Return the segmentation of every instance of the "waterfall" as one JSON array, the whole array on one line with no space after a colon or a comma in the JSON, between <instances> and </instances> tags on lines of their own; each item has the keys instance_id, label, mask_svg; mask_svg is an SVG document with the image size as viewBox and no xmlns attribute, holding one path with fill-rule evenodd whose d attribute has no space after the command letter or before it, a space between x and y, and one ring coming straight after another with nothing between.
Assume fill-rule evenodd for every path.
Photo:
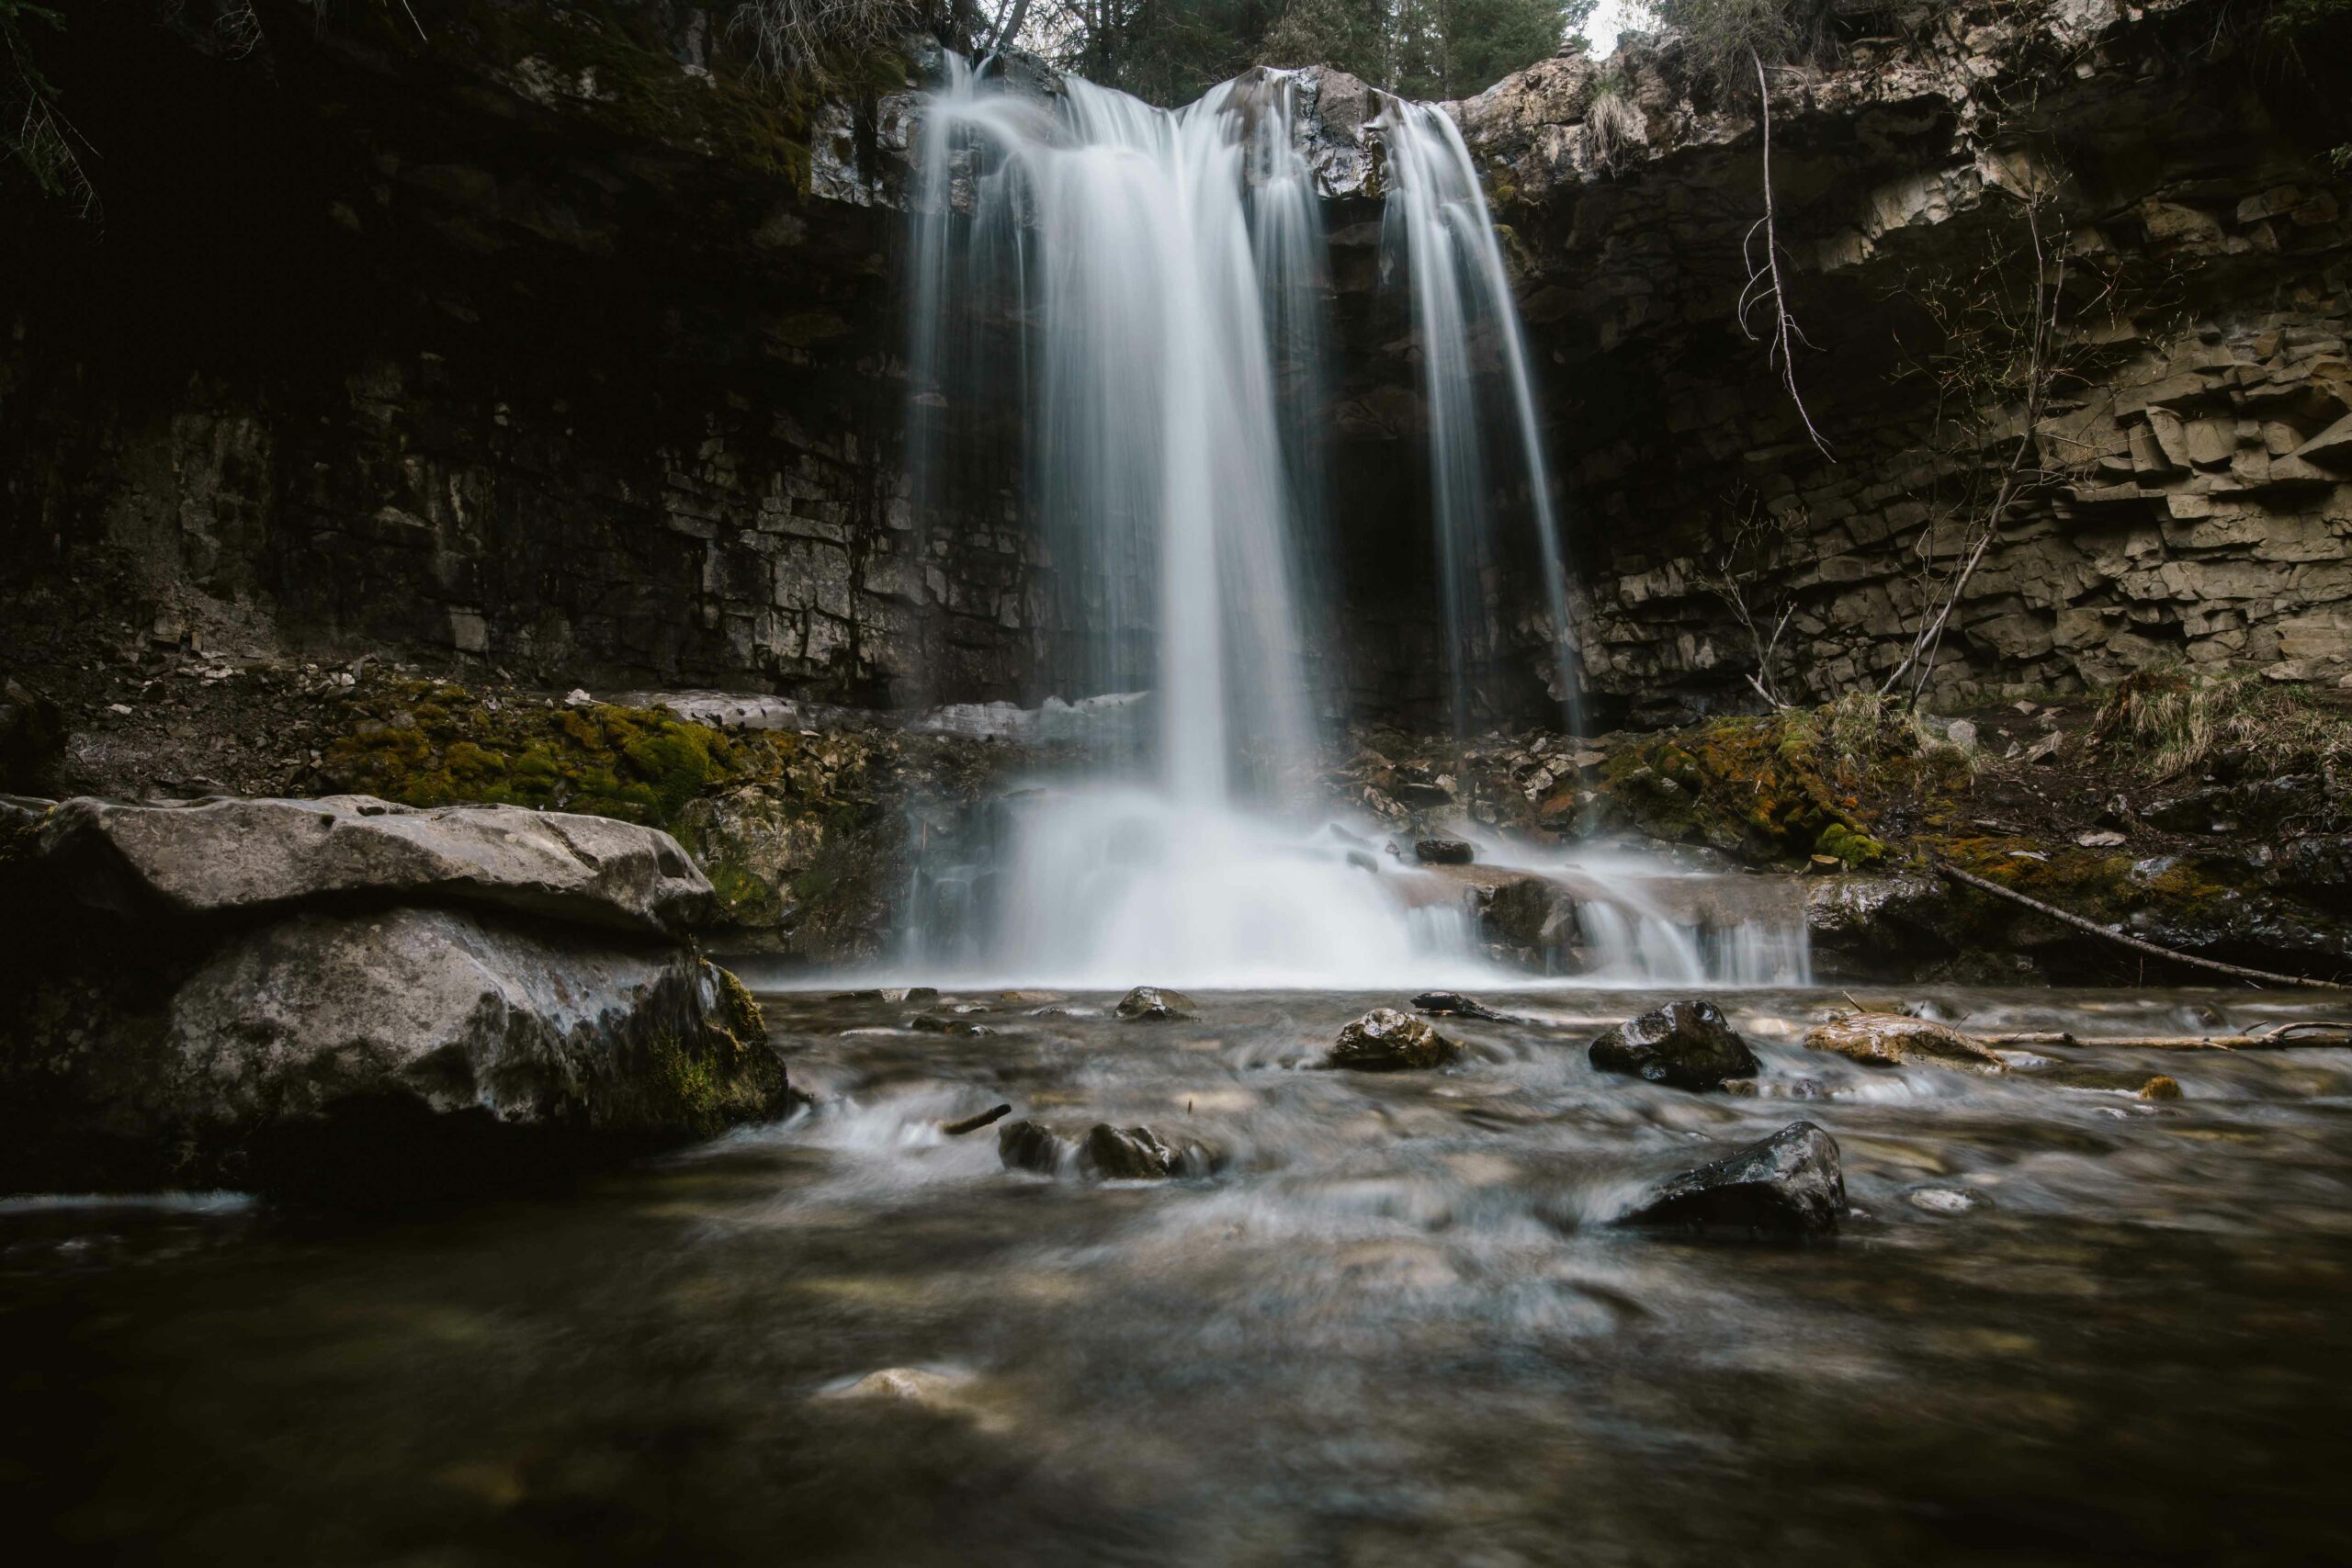
<instances>
[{"instance_id":1,"label":"waterfall","mask_svg":"<svg viewBox=\"0 0 2352 1568\"><path fill-rule=\"evenodd\" d=\"M1461 130L1441 107L1387 97L1373 127L1383 138L1391 184L1384 261L1406 272L1421 367L1453 721L1458 738L1470 728L1474 671L1496 657L1482 637L1499 570L1493 488L1498 474L1515 477L1528 492L1548 603L1556 687L1568 731L1580 729L1577 675L1566 636L1569 623L1566 569L1540 434L1524 338L1489 210ZM1496 378L1486 361L1499 361L1499 411L1488 384Z\"/></svg>"},{"instance_id":2,"label":"waterfall","mask_svg":"<svg viewBox=\"0 0 2352 1568\"><path fill-rule=\"evenodd\" d=\"M933 979L955 972L1082 987L1490 983L1463 886L1368 849L1361 834L1330 824L1312 776L1319 752L1307 651L1320 644L1327 272L1318 194L1299 135L1306 83L1299 73L1256 68L1176 112L1077 79L1010 87L951 61L922 125L911 276L912 494L919 530L978 502L974 475L1017 470L1051 557L1063 642L1053 672L1069 695L1146 692L1149 723L1072 777L1035 780L916 873L908 957ZM1427 378L1431 466L1457 686L1471 679L1467 656L1497 526L1487 489L1491 474L1516 474L1532 501L1559 630L1566 595L1525 355L1499 254L1461 136L1441 112L1391 101L1381 120ZM1699 969L1695 933L1651 920L1600 943L1617 966L1678 974ZM1498 439L1494 364L1505 391Z\"/></svg>"}]
</instances>

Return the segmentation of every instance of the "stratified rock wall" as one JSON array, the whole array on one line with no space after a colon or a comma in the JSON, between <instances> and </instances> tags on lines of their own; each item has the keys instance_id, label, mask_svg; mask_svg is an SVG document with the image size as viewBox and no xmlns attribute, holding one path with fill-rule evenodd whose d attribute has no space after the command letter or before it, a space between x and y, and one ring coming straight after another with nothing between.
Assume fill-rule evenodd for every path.
<instances>
[{"instance_id":1,"label":"stratified rock wall","mask_svg":"<svg viewBox=\"0 0 2352 1568\"><path fill-rule=\"evenodd\" d=\"M750 87L713 46L725 10L660 0L468 0L443 7L421 43L395 8L262 0L263 48L224 50L213 6L78 7L48 62L78 125L105 155L96 222L48 202L0 232L0 604L28 629L128 612L163 643L295 656L387 651L528 682L754 691L871 705L1080 695L1091 598L1065 581L1026 514L1017 407L964 412L940 513L916 515L905 452L904 234L917 63L890 59L822 101ZM1916 297L2017 239L2021 191L2046 189L2074 279L2120 278L2119 318L2093 321L2022 465L2030 474L1940 640L1931 686L1945 698L2106 682L2155 656L2331 682L2352 672L2352 182L2325 164L2312 112L2208 0L2037 0L1994 6L1851 0L1837 6L1835 64L1774 73L1772 173L1789 302L1806 335L1794 372L1829 454L1809 441L1770 362L1736 318L1763 187L1755 114L1692 76L1679 43L1635 41L1607 63L1564 55L1453 107L1510 235L1577 585L1576 625L1596 723L1661 723L1755 703L1756 650L1719 581L1727 564L1767 628L1789 612L1770 682L1795 701L1876 684L1896 666L2017 444L2016 414L1937 392L1938 333ZM1309 154L1325 189L1334 287L1327 591L1343 609L1317 644L1318 679L1352 715L1435 726L1445 711L1418 364L1408 320L1383 276L1378 98L1351 76L1310 73ZM1529 538L1486 585L1498 649L1474 682L1481 719L1549 718L1550 623ZM24 674L79 654L25 637L6 655Z\"/></svg>"},{"instance_id":2,"label":"stratified rock wall","mask_svg":"<svg viewBox=\"0 0 2352 1568\"><path fill-rule=\"evenodd\" d=\"M204 5L80 6L43 53L80 130L105 152L94 220L8 188L0 242L0 558L14 587L109 581L112 604L151 610L157 637L233 651L424 654L549 681L773 689L865 703L1035 696L1042 595L1001 473L967 474L958 512L918 524L907 503L897 254L903 219L878 181L906 141L906 63L877 61L876 82L805 113L714 68L708 43L723 12L646 0L442 6L421 43L395 6L311 7L263 3L260 49L224 54Z\"/></svg>"},{"instance_id":3,"label":"stratified rock wall","mask_svg":"<svg viewBox=\"0 0 2352 1568\"><path fill-rule=\"evenodd\" d=\"M1755 646L1711 581L1732 564L1766 629L1793 607L1773 680L1792 699L1830 695L1891 673L1922 620L1921 566L1948 570L2017 449L2018 411L1938 400L1939 336L1916 296L1984 299L1996 279L2018 298L2032 288L2024 252L1987 275L1988 245L2024 243L2021 193L2039 187L2071 275L2080 378L2063 380L2022 465L2031 475L1952 615L1931 684L1948 697L2108 682L2155 657L2329 682L2352 671L2352 183L2328 169L2308 126L2283 123L2308 85L2261 67L2251 44L2196 0L2126 7L2086 0L2055 5L1841 7L1846 32L1835 68L1774 73L1772 172L1789 303L1814 348L1796 350L1795 378L1835 460L1814 447L1766 355L1736 325L1751 225L1762 215L1760 140L1753 109L1702 107L1679 42L1634 42L1606 64L1569 57L1537 65L1457 108L1515 243L1531 330L1546 369L1555 455L1587 603L1577 634L1601 707L1656 723L1754 702ZM2090 301L2112 279L2115 307Z\"/></svg>"}]
</instances>

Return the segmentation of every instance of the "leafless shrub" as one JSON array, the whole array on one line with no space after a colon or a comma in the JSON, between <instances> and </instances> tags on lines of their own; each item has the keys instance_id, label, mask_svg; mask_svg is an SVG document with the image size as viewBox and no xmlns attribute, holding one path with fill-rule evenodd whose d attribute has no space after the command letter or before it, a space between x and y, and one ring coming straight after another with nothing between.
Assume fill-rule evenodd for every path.
<instances>
[{"instance_id":1,"label":"leafless shrub","mask_svg":"<svg viewBox=\"0 0 2352 1568\"><path fill-rule=\"evenodd\" d=\"M920 27L923 18L922 6L905 0L745 0L733 12L729 29L749 42L754 73L770 79L827 85L836 81L858 56L899 39Z\"/></svg>"},{"instance_id":2,"label":"leafless shrub","mask_svg":"<svg viewBox=\"0 0 2352 1568\"><path fill-rule=\"evenodd\" d=\"M2163 270L2135 276L2115 256L2075 248L2056 200L2062 182L2055 171L2018 158L2024 172L1995 190L2016 209L2009 221L1994 223L1975 257L1910 279L1898 291L1927 321L1934 344L1903 373L1928 379L1935 392L1928 443L1937 476L1928 525L1913 543L1911 568L1920 617L1911 645L1879 690L1889 694L1908 679L1913 699L1926 689L1950 619L2004 524L2021 502L2079 474L2096 456L2075 444L2060 416L2079 405L2071 401L2117 354L2113 327L2134 315L2166 309L2177 280ZM1996 466L1984 461L1986 453L2004 454Z\"/></svg>"},{"instance_id":3,"label":"leafless shrub","mask_svg":"<svg viewBox=\"0 0 2352 1568\"><path fill-rule=\"evenodd\" d=\"M1757 668L1747 680L1770 706L1777 710L1792 706L1774 671L1782 641L1796 612L1794 602L1784 597L1777 616L1760 607L1793 536L1801 532L1805 513L1801 507L1781 513L1768 510L1758 497L1743 490L1730 498L1736 521L1716 550L1702 561L1697 581L1729 610L1748 639Z\"/></svg>"}]
</instances>

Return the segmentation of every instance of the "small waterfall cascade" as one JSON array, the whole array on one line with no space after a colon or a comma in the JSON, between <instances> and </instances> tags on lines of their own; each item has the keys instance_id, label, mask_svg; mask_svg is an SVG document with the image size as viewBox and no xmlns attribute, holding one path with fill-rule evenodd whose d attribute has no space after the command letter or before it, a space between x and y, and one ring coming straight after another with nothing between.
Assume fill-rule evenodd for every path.
<instances>
[{"instance_id":1,"label":"small waterfall cascade","mask_svg":"<svg viewBox=\"0 0 2352 1568\"><path fill-rule=\"evenodd\" d=\"M1529 497L1550 612L1557 698L1571 733L1578 729L1577 678L1566 636L1569 614L1565 560L1540 434L1526 344L1487 204L1460 129L1442 108L1388 96L1372 127L1384 141L1391 185L1384 247L1385 270L1403 272L1420 358L1452 709L1457 738L1471 728L1471 689L1480 665L1492 663L1486 613L1499 569L1494 500L1498 479L1515 479Z\"/></svg>"},{"instance_id":2,"label":"small waterfall cascade","mask_svg":"<svg viewBox=\"0 0 2352 1568\"><path fill-rule=\"evenodd\" d=\"M929 980L960 975L1074 987L1495 984L1465 890L1367 848L1317 794L1317 728L1310 656L1320 644L1327 268L1317 190L1298 133L1305 84L1296 73L1257 68L1175 112L1072 78L1053 88L1007 86L953 59L922 125L911 279L910 438L917 527L970 494L975 473L1017 471L1051 554L1066 643L1055 674L1071 697L1147 693L1079 776L1035 780L919 860L902 962ZM1468 590L1495 528L1485 491L1502 457L1524 469L1563 626L1566 596L1522 343L1466 148L1442 113L1396 102L1383 118L1432 409L1430 456L1446 550L1449 625L1460 640L1477 618ZM1621 931L1602 918L1583 943L1613 972L1711 970L1695 934L1629 906ZM1500 355L1504 438L1496 437L1495 355Z\"/></svg>"}]
</instances>

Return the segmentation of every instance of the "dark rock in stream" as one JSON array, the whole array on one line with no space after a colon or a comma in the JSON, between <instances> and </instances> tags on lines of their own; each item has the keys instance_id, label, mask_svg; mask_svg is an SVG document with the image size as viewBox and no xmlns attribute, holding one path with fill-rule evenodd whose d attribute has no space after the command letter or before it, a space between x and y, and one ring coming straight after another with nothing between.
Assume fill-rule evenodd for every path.
<instances>
[{"instance_id":1,"label":"dark rock in stream","mask_svg":"<svg viewBox=\"0 0 2352 1568\"><path fill-rule=\"evenodd\" d=\"M1068 1142L1040 1123L1024 1119L1003 1123L999 1129L998 1145L1001 1162L1008 1168L1027 1170L1051 1176L1059 1172L1070 1149Z\"/></svg>"},{"instance_id":2,"label":"dark rock in stream","mask_svg":"<svg viewBox=\"0 0 2352 1568\"><path fill-rule=\"evenodd\" d=\"M1385 1007L1369 1012L1345 1027L1327 1055L1327 1064L1333 1067L1366 1071L1407 1070L1439 1067L1457 1056L1460 1047L1422 1019Z\"/></svg>"},{"instance_id":3,"label":"dark rock in stream","mask_svg":"<svg viewBox=\"0 0 2352 1568\"><path fill-rule=\"evenodd\" d=\"M1122 1128L1098 1122L1075 1141L1038 1122L1026 1119L1004 1123L999 1130L999 1156L1004 1167L1054 1177L1074 1170L1102 1180L1165 1179L1192 1170L1206 1170L1216 1163L1208 1151L1193 1146L1176 1150L1148 1125Z\"/></svg>"},{"instance_id":4,"label":"dark rock in stream","mask_svg":"<svg viewBox=\"0 0 2352 1568\"><path fill-rule=\"evenodd\" d=\"M1762 1141L1737 1149L1716 1160L1666 1179L1613 1224L1624 1226L1733 1230L1781 1237L1832 1235L1847 1207L1838 1145L1832 1137L1812 1122L1800 1121Z\"/></svg>"},{"instance_id":5,"label":"dark rock in stream","mask_svg":"<svg viewBox=\"0 0 2352 1568\"><path fill-rule=\"evenodd\" d=\"M1196 1015L1196 1004L1183 993L1144 985L1134 988L1117 1003L1117 1015L1124 1020L1146 1021L1186 1021Z\"/></svg>"},{"instance_id":6,"label":"dark rock in stream","mask_svg":"<svg viewBox=\"0 0 2352 1568\"><path fill-rule=\"evenodd\" d=\"M1181 1157L1148 1125L1122 1129L1100 1122L1090 1129L1082 1146L1082 1157L1095 1174L1106 1179L1163 1179L1178 1173Z\"/></svg>"},{"instance_id":7,"label":"dark rock in stream","mask_svg":"<svg viewBox=\"0 0 2352 1568\"><path fill-rule=\"evenodd\" d=\"M1416 995L1412 999L1412 1005L1422 1012L1434 1016L1453 1016L1497 1022L1514 1022L1520 1021L1488 1008L1476 999L1461 994L1448 991L1433 991Z\"/></svg>"},{"instance_id":8,"label":"dark rock in stream","mask_svg":"<svg viewBox=\"0 0 2352 1568\"><path fill-rule=\"evenodd\" d=\"M1415 858L1423 864L1470 864L1476 858L1475 847L1466 840L1444 837L1432 837L1418 840L1414 846Z\"/></svg>"},{"instance_id":9,"label":"dark rock in stream","mask_svg":"<svg viewBox=\"0 0 2352 1568\"><path fill-rule=\"evenodd\" d=\"M1650 1082L1694 1091L1718 1090L1729 1080L1753 1077L1762 1066L1741 1036L1732 1030L1718 1007L1706 999L1674 1001L1608 1030L1593 1041L1589 1049L1590 1064L1600 1071L1637 1077Z\"/></svg>"},{"instance_id":10,"label":"dark rock in stream","mask_svg":"<svg viewBox=\"0 0 2352 1568\"><path fill-rule=\"evenodd\" d=\"M924 1012L908 1019L907 1027L917 1032L965 1037L983 1037L994 1032L989 1027L972 1021L967 1018L941 1012Z\"/></svg>"}]
</instances>

